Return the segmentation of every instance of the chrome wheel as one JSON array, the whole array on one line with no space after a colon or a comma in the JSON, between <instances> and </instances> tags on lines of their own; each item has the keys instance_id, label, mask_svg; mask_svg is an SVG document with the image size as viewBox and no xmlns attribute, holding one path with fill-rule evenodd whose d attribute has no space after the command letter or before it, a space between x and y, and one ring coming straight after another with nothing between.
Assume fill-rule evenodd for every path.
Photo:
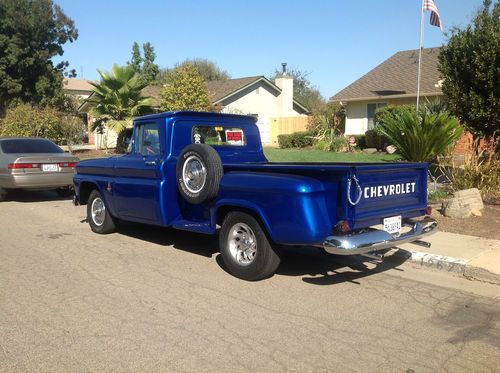
<instances>
[{"instance_id":1,"label":"chrome wheel","mask_svg":"<svg viewBox=\"0 0 500 373\"><path fill-rule=\"evenodd\" d=\"M93 221L96 226L101 226L104 224L106 213L106 209L103 201L101 198L97 197L92 201L91 210L91 216Z\"/></svg>"},{"instance_id":2,"label":"chrome wheel","mask_svg":"<svg viewBox=\"0 0 500 373\"><path fill-rule=\"evenodd\" d=\"M206 168L200 158L195 155L191 155L186 161L183 166L182 175L183 180L184 184L188 190L192 193L199 193L203 188L206 182L207 174Z\"/></svg>"},{"instance_id":3,"label":"chrome wheel","mask_svg":"<svg viewBox=\"0 0 500 373\"><path fill-rule=\"evenodd\" d=\"M257 244L255 235L251 228L247 224L241 223L237 223L230 228L228 236L228 245L230 254L237 263L241 265L248 265L254 261L257 251Z\"/></svg>"}]
</instances>

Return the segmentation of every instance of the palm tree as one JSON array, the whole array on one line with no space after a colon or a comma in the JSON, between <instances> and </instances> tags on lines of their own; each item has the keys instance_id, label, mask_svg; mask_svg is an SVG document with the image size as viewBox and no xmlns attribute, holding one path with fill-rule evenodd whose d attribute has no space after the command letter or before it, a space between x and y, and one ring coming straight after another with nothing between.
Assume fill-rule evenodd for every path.
<instances>
[{"instance_id":1,"label":"palm tree","mask_svg":"<svg viewBox=\"0 0 500 373\"><path fill-rule=\"evenodd\" d=\"M91 130L97 130L102 133L105 127L119 133L129 125L134 117L149 113L153 111L152 105L153 103L152 98L142 96L141 91L147 84L142 81L139 75L133 69L131 65L123 66L119 66L114 64L110 73L98 69L101 79L100 83L91 83L94 87L94 92L87 101L94 105L92 112L95 119Z\"/></svg>"}]
</instances>

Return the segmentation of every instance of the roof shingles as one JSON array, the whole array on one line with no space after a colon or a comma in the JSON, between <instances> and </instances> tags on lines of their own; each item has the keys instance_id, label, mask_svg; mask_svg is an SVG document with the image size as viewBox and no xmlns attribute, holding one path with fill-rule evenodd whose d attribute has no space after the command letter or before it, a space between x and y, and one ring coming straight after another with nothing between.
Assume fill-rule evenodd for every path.
<instances>
[{"instance_id":1,"label":"roof shingles","mask_svg":"<svg viewBox=\"0 0 500 373\"><path fill-rule=\"evenodd\" d=\"M352 101L358 99L366 99L384 97L389 97L392 95L416 95L417 87L418 55L418 50L411 50L407 51L402 51L397 53L339 92L330 99L336 101ZM424 94L434 94L438 95L442 93L438 83L441 78L438 69L438 56L441 48L428 48L423 50L422 58L421 77L421 92Z\"/></svg>"}]
</instances>

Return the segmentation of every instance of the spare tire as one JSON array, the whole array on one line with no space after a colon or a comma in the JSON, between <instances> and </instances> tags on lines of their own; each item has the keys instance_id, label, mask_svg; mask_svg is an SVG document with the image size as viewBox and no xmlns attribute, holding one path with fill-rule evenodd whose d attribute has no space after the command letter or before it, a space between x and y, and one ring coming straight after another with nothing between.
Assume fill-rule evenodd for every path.
<instances>
[{"instance_id":1,"label":"spare tire","mask_svg":"<svg viewBox=\"0 0 500 373\"><path fill-rule=\"evenodd\" d=\"M185 200L192 204L200 204L216 197L218 193L220 181L223 174L223 168L221 160L216 150L210 146L205 144L192 144L185 147L182 151L177 162L176 171L177 185L180 193Z\"/></svg>"}]
</instances>

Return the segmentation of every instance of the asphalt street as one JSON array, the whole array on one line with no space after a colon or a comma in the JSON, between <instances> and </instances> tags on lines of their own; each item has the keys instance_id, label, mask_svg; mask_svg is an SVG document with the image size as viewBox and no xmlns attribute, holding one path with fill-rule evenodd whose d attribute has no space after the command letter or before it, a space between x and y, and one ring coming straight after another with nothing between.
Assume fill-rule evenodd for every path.
<instances>
[{"instance_id":1,"label":"asphalt street","mask_svg":"<svg viewBox=\"0 0 500 373\"><path fill-rule=\"evenodd\" d=\"M74 207L69 200L58 199L55 194L47 192L12 196L0 205L0 372L18 372L176 371L183 372L347 372L352 371L375 372L498 372L500 365L500 287L412 267L402 259L378 263L326 255L315 248L286 250L278 273L270 279L253 283L238 280L225 272L217 250L217 241L212 237L147 226L127 225L112 235L98 235L91 232L85 220L85 207Z\"/></svg>"}]
</instances>

